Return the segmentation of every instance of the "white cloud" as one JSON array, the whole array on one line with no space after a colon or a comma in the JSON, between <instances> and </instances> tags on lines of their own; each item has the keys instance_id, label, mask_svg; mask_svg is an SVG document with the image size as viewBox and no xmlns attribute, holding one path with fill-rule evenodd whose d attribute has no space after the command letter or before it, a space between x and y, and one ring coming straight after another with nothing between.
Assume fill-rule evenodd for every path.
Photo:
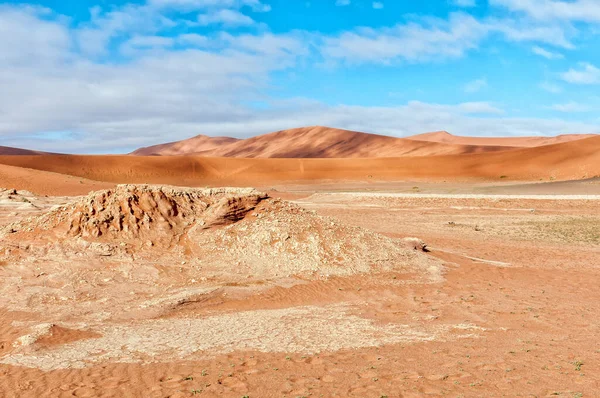
<instances>
[{"instance_id":1,"label":"white cloud","mask_svg":"<svg viewBox=\"0 0 600 398\"><path fill-rule=\"evenodd\" d=\"M108 119L83 125L89 133L65 142L42 141L23 138L4 141L8 145L60 151L92 151L101 152L114 148L114 142L118 142L127 150L142 146L164 142L166 136L171 140L188 138L197 134L224 135L242 138L293 127L317 124L394 136L405 136L432 131L446 130L460 135L495 136L534 136L576 133L600 133L600 125L554 119L523 118L505 117L501 115L502 111L487 103L435 104L413 101L401 106L387 107L350 106L346 105L330 106L314 101L300 99L273 102L271 108L261 110L238 107L228 109L219 105L214 108L215 112L202 112L194 117L187 109L175 118L167 118L162 113L152 117L145 113L136 118ZM192 107L197 111L210 104Z\"/></svg>"},{"instance_id":2,"label":"white cloud","mask_svg":"<svg viewBox=\"0 0 600 398\"><path fill-rule=\"evenodd\" d=\"M582 104L574 102L567 102L569 103L559 104L555 104L550 107L552 109L561 112L568 113L583 112L587 112L591 110L589 106Z\"/></svg>"},{"instance_id":3,"label":"white cloud","mask_svg":"<svg viewBox=\"0 0 600 398\"><path fill-rule=\"evenodd\" d=\"M350 63L379 63L388 64L403 61L415 62L434 61L462 57L469 51L478 48L482 42L493 34L503 35L508 41L523 42L538 42L566 48L573 48L561 27L537 25L523 21L492 19L477 20L472 16L461 12L451 14L448 20L433 18L426 18L394 26L375 29L371 28L358 28L333 37L324 37L322 51L325 59L343 61Z\"/></svg>"},{"instance_id":4,"label":"white cloud","mask_svg":"<svg viewBox=\"0 0 600 398\"><path fill-rule=\"evenodd\" d=\"M4 63L29 68L33 60L38 64L54 64L64 62L69 58L68 52L71 46L71 40L67 27L63 24L45 21L40 14L40 8L10 8L0 6L0 55L0 64Z\"/></svg>"},{"instance_id":5,"label":"white cloud","mask_svg":"<svg viewBox=\"0 0 600 398\"><path fill-rule=\"evenodd\" d=\"M336 6L347 6L351 4L351 1L349 0L336 0Z\"/></svg>"},{"instance_id":6,"label":"white cloud","mask_svg":"<svg viewBox=\"0 0 600 398\"><path fill-rule=\"evenodd\" d=\"M133 35L123 46L138 50L130 60L115 63L105 60L98 61L78 52L72 40L79 32L58 21L51 21L20 9L0 9L0 32L12 40L0 40L0 87L0 140L5 145L35 146L44 145L50 150L104 151L117 143L123 147L156 142L176 131L181 137L200 133L202 128L212 124L243 123L254 112L241 104L260 97L271 73L294 65L297 57L307 51L305 43L291 35L255 34L219 36L203 40L201 35L182 35L175 39L154 35ZM71 132L77 139L56 141L44 140L40 132ZM188 47L199 43L206 46L204 51ZM174 40L185 47L170 47Z\"/></svg>"},{"instance_id":7,"label":"white cloud","mask_svg":"<svg viewBox=\"0 0 600 398\"><path fill-rule=\"evenodd\" d=\"M245 26L252 25L256 22L252 18L238 11L229 9L224 9L216 11L205 14L198 15L198 22L202 25L221 24L227 26Z\"/></svg>"},{"instance_id":8,"label":"white cloud","mask_svg":"<svg viewBox=\"0 0 600 398\"><path fill-rule=\"evenodd\" d=\"M372 3L372 7L375 9L382 9L384 8L384 4L382 2L376 1Z\"/></svg>"},{"instance_id":9,"label":"white cloud","mask_svg":"<svg viewBox=\"0 0 600 398\"><path fill-rule=\"evenodd\" d=\"M259 0L149 0L148 2L149 6L156 8L164 8L179 9L188 11L195 10L200 10L214 8L219 8L223 9L228 8L240 8L244 6L250 6L254 12L267 12L271 10L271 6Z\"/></svg>"},{"instance_id":10,"label":"white cloud","mask_svg":"<svg viewBox=\"0 0 600 398\"><path fill-rule=\"evenodd\" d=\"M539 86L540 88L548 92L556 94L562 92L562 88L559 86L553 83L547 82L543 82L539 84Z\"/></svg>"},{"instance_id":11,"label":"white cloud","mask_svg":"<svg viewBox=\"0 0 600 398\"><path fill-rule=\"evenodd\" d=\"M189 33L187 34L183 34L177 37L177 41L182 44L187 45L198 47L203 47L209 45L211 40L206 36L201 35L193 33Z\"/></svg>"},{"instance_id":12,"label":"white cloud","mask_svg":"<svg viewBox=\"0 0 600 398\"><path fill-rule=\"evenodd\" d=\"M460 7L474 7L478 4L476 4L476 0L453 0L453 4Z\"/></svg>"},{"instance_id":13,"label":"white cloud","mask_svg":"<svg viewBox=\"0 0 600 398\"><path fill-rule=\"evenodd\" d=\"M531 21L525 20L497 19L490 19L483 22L490 33L499 33L505 36L506 40L517 42L533 42L542 43L565 48L575 48L566 36L565 30L562 26L552 25L537 24Z\"/></svg>"},{"instance_id":14,"label":"white cloud","mask_svg":"<svg viewBox=\"0 0 600 398\"><path fill-rule=\"evenodd\" d=\"M600 3L596 0L580 0L570 1L548 0L490 0L490 4L505 7L513 11L522 12L533 18L541 20L563 20L572 21L595 22L600 21Z\"/></svg>"},{"instance_id":15,"label":"white cloud","mask_svg":"<svg viewBox=\"0 0 600 398\"><path fill-rule=\"evenodd\" d=\"M464 14L453 14L448 21L434 19L422 24L412 23L398 25L392 28L373 29L369 28L361 28L351 32L346 32L336 37L325 38L322 51L325 57L350 62L364 62L387 63L402 60L411 61L436 60L448 58L457 58L463 56L467 50L476 48L480 41L487 33L485 28L472 17Z\"/></svg>"},{"instance_id":16,"label":"white cloud","mask_svg":"<svg viewBox=\"0 0 600 398\"><path fill-rule=\"evenodd\" d=\"M538 46L534 46L532 49L532 52L537 55L541 56L547 59L561 59L565 57L562 54L549 51L543 48Z\"/></svg>"},{"instance_id":17,"label":"white cloud","mask_svg":"<svg viewBox=\"0 0 600 398\"><path fill-rule=\"evenodd\" d=\"M248 51L257 54L263 54L269 56L277 56L281 59L287 58L292 61L298 57L309 54L308 47L306 43L306 39L300 33L296 34L283 34L277 35L270 33L264 33L260 35L243 34L235 36L227 33L223 33L220 38L227 43L227 48Z\"/></svg>"},{"instance_id":18,"label":"white cloud","mask_svg":"<svg viewBox=\"0 0 600 398\"><path fill-rule=\"evenodd\" d=\"M592 84L600 84L600 69L591 64L587 63L580 63L580 69L574 69L572 68L568 71L561 74L562 79L570 83L587 85Z\"/></svg>"},{"instance_id":19,"label":"white cloud","mask_svg":"<svg viewBox=\"0 0 600 398\"><path fill-rule=\"evenodd\" d=\"M98 6L91 9L92 20L83 26L76 29L74 33L75 39L82 51L91 56L101 56L107 53L109 45L114 38L122 36L126 36L133 32L138 35L149 35L154 34L162 29L172 27L176 25L174 21L164 15L157 13L151 8L141 5L127 5L122 8L110 11L105 13Z\"/></svg>"},{"instance_id":20,"label":"white cloud","mask_svg":"<svg viewBox=\"0 0 600 398\"><path fill-rule=\"evenodd\" d=\"M175 44L175 40L169 37L155 36L142 36L136 35L122 44L120 47L121 54L128 56L136 56L143 51L163 49L170 47Z\"/></svg>"},{"instance_id":21,"label":"white cloud","mask_svg":"<svg viewBox=\"0 0 600 398\"><path fill-rule=\"evenodd\" d=\"M487 87L488 83L486 78L480 78L478 79L477 79L467 83L463 88L464 91L468 93L475 93L486 87Z\"/></svg>"},{"instance_id":22,"label":"white cloud","mask_svg":"<svg viewBox=\"0 0 600 398\"><path fill-rule=\"evenodd\" d=\"M548 134L600 131L597 125L563 121L504 117L503 110L490 102L471 102L455 104L433 104L412 101L397 107L330 106L314 101L271 100L266 94L272 73L296 66L300 59L307 60L316 49L328 60L351 62L392 63L398 61L418 62L461 57L495 32L511 40L566 43L559 30L532 30L536 25L485 20L479 21L467 14L453 14L448 21L440 19L422 19L389 28L375 29L361 28L332 37L304 32L276 34L260 30L244 34L225 33L204 35L188 32L169 38L165 34L186 26L177 18L179 11L212 16L226 9L250 17L250 12L265 11L266 3L249 0L152 0L150 4L117 8L107 12L94 7L90 23L81 26L41 8L0 6L0 36L11 40L0 40L0 138L3 144L53 151L100 152L115 149L122 150L200 134L247 136L296 126L320 124L393 135L404 135L443 129L459 134L495 135ZM129 56L114 63L106 53L114 55L116 44ZM572 73L593 72L595 67L585 64L578 70L565 73L573 81ZM247 104L258 100L271 105L258 109ZM60 140L50 139L57 134L66 137Z\"/></svg>"}]
</instances>

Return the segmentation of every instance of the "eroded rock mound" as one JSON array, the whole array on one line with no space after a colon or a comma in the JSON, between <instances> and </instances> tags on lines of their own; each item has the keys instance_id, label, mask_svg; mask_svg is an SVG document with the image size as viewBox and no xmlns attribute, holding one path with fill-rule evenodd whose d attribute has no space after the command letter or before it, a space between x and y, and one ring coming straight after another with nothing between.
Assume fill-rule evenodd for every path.
<instances>
[{"instance_id":1,"label":"eroded rock mound","mask_svg":"<svg viewBox=\"0 0 600 398\"><path fill-rule=\"evenodd\" d=\"M373 270L403 270L420 274L430 273L431 259L408 248L405 242L387 237L362 228L344 225L332 218L324 217L289 202L271 198L253 189L222 188L216 189L202 189L139 185L121 185L114 189L95 192L43 215L13 224L8 236L20 253L28 252L39 257L86 256L147 261L187 265L207 274L263 278L303 274L337 275L369 272Z\"/></svg>"},{"instance_id":2,"label":"eroded rock mound","mask_svg":"<svg viewBox=\"0 0 600 398\"><path fill-rule=\"evenodd\" d=\"M58 208L41 217L13 226L17 231L27 229L61 230L69 236L87 239L108 241L115 240L150 239L157 238L163 241L169 241L180 236L192 225L201 225L204 229L235 222L242 218L268 196L253 189L237 189L233 188L205 189L182 188L146 185L120 185L113 189L94 192L70 204Z\"/></svg>"}]
</instances>

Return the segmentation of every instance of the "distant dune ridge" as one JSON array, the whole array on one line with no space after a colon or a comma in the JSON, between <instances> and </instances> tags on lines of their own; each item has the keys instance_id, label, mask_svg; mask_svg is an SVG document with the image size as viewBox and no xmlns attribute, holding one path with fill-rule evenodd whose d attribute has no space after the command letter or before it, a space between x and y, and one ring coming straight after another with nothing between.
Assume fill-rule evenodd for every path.
<instances>
[{"instance_id":1,"label":"distant dune ridge","mask_svg":"<svg viewBox=\"0 0 600 398\"><path fill-rule=\"evenodd\" d=\"M37 151L25 149L10 147L4 146L0 146L0 156L9 155L29 155L48 154L45 152Z\"/></svg>"},{"instance_id":2,"label":"distant dune ridge","mask_svg":"<svg viewBox=\"0 0 600 398\"><path fill-rule=\"evenodd\" d=\"M401 138L319 126L312 126L278 131L245 139L226 137L214 137L199 135L188 139L139 148L130 154L138 156L186 156L191 155L209 157L248 158L377 158L414 157L444 155L458 155L496 152L563 143L589 138L598 135L584 134L561 135L554 137L476 137L456 136L444 131L427 133ZM11 155L42 155L50 153L23 149L0 146L0 156Z\"/></svg>"},{"instance_id":3,"label":"distant dune ridge","mask_svg":"<svg viewBox=\"0 0 600 398\"><path fill-rule=\"evenodd\" d=\"M192 138L180 141L173 142L146 147L138 149L131 154L136 155L146 156L150 155L176 155L198 153L209 151L227 145L240 141L239 139L227 137L211 137L203 135L199 135Z\"/></svg>"},{"instance_id":4,"label":"distant dune ridge","mask_svg":"<svg viewBox=\"0 0 600 398\"><path fill-rule=\"evenodd\" d=\"M555 144L573 141L597 136L593 134L570 134L560 135L553 137L538 136L522 137L478 137L456 136L444 131L427 133L407 137L411 140L425 142L431 142L456 145L494 146L499 147L535 147Z\"/></svg>"},{"instance_id":5,"label":"distant dune ridge","mask_svg":"<svg viewBox=\"0 0 600 398\"><path fill-rule=\"evenodd\" d=\"M279 131L242 140L232 138L199 136L176 142L147 147L134 151L132 155L194 155L214 157L262 158L364 158L443 155L488 152L507 150L506 146L459 144L420 141L319 126L313 126Z\"/></svg>"},{"instance_id":6,"label":"distant dune ridge","mask_svg":"<svg viewBox=\"0 0 600 398\"><path fill-rule=\"evenodd\" d=\"M309 127L277 132L243 140L233 138L200 136L187 140L139 149L134 154L147 156L115 155L98 155L92 156L44 154L31 150L14 157L15 151L0 152L0 187L23 189L51 195L82 194L94 189L105 189L116 183L144 183L186 186L260 186L289 182L334 181L399 181L417 179L434 181L487 180L519 180L524 181L573 180L600 176L600 135L570 135L554 137L494 138L455 137L443 131L406 138L397 138L322 127Z\"/></svg>"},{"instance_id":7,"label":"distant dune ridge","mask_svg":"<svg viewBox=\"0 0 600 398\"><path fill-rule=\"evenodd\" d=\"M11 180L12 172L4 175L0 166L0 186L29 190L36 193L45 191L29 181L39 181L44 185L46 180L37 170L79 177L81 188L89 184L100 182L123 183L145 183L187 186L263 186L285 182L336 181L400 181L409 179L462 181L472 179L497 181L518 180L524 181L584 179L600 175L600 136L532 148L522 148L503 151L454 155L384 158L313 159L235 158L192 156L86 156L68 155L0 156L0 164L11 166L32 174L31 179L21 179L18 186L7 185L4 179Z\"/></svg>"},{"instance_id":8,"label":"distant dune ridge","mask_svg":"<svg viewBox=\"0 0 600 398\"><path fill-rule=\"evenodd\" d=\"M365 158L446 155L455 155L503 151L520 148L541 146L573 141L591 137L594 135L562 135L554 137L468 137L456 136L444 131L421 134L404 138L400 138L320 126L312 126L279 131L244 139L239 139L224 137L209 137L201 135L185 140L141 148L131 154L141 156L159 156L193 155L213 157L260 158Z\"/></svg>"}]
</instances>

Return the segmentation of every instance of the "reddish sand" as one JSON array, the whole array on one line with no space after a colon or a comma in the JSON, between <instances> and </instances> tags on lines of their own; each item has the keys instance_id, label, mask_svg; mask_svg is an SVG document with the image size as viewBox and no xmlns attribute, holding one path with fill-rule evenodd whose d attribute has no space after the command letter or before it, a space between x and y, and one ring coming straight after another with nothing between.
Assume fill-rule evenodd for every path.
<instances>
[{"instance_id":1,"label":"reddish sand","mask_svg":"<svg viewBox=\"0 0 600 398\"><path fill-rule=\"evenodd\" d=\"M231 138L198 136L187 140L144 148L134 151L134 155L200 155L210 157L268 158L361 158L444 155L453 154L466 154L506 150L506 146L474 145L428 143L405 139L318 126L285 130L241 140Z\"/></svg>"},{"instance_id":2,"label":"reddish sand","mask_svg":"<svg viewBox=\"0 0 600 398\"><path fill-rule=\"evenodd\" d=\"M0 164L0 187L21 190L27 190L42 195L65 196L86 194L91 191L113 187L112 183L93 181L85 178L72 176L67 173L60 174L58 173Z\"/></svg>"},{"instance_id":3,"label":"reddish sand","mask_svg":"<svg viewBox=\"0 0 600 398\"><path fill-rule=\"evenodd\" d=\"M180 141L172 142L138 149L131 154L136 155L143 156L156 155L178 155L196 153L209 151L239 141L239 139L227 137L212 137L201 135L199 135L192 138Z\"/></svg>"},{"instance_id":4,"label":"reddish sand","mask_svg":"<svg viewBox=\"0 0 600 398\"><path fill-rule=\"evenodd\" d=\"M48 154L45 152L37 151L25 149L10 147L4 146L0 146L0 156L7 155L33 155Z\"/></svg>"},{"instance_id":5,"label":"reddish sand","mask_svg":"<svg viewBox=\"0 0 600 398\"><path fill-rule=\"evenodd\" d=\"M440 143L452 145L496 146L497 147L534 147L569 142L597 136L593 134L571 134L552 137L535 136L531 137L476 137L456 136L444 131L428 133L407 137L407 139L416 141L425 142Z\"/></svg>"},{"instance_id":6,"label":"reddish sand","mask_svg":"<svg viewBox=\"0 0 600 398\"><path fill-rule=\"evenodd\" d=\"M126 306L128 317L118 317L118 327L135 327L150 322L166 326L184 322L181 337L167 342L175 346L204 343L189 337L196 329L186 325L220 316L230 320L229 331L239 331L243 342L258 340L250 334L265 320L258 316L253 324L242 324L236 316L256 311L336 308L345 304L359 320L367 319L383 331L391 325L407 325L407 333L413 330L449 330L431 338L370 347L329 349L318 352L297 351L297 338L306 332L302 318L285 318L259 339L281 335L290 337L284 351L240 349L218 353L199 351L199 360L147 356L142 363L120 363L115 360L86 363L84 368L37 369L55 353L65 352L79 343L103 339L78 315L70 319L77 329L60 324L30 347L29 358L40 358L28 367L0 364L0 396L10 398L67 397L322 397L503 397L526 396L595 397L600 388L600 345L599 238L596 234L600 202L575 200L417 199L352 197L350 201L338 195L318 194L300 204L345 224L355 224L392 237L419 236L432 246L430 255L444 262L446 271L439 283L402 283L402 275L383 273L329 278L321 280L302 279L293 285L271 280L258 285L247 282L224 285L212 294L164 304L166 311L150 318L134 306ZM86 317L106 314L93 308L105 299L123 302L159 297L180 293L169 284L188 289L209 282L189 281L206 272L192 267L194 258L183 264L152 260L153 267L136 260L119 264L93 263L87 268L74 268L72 262L57 261L53 272L39 272L46 260L27 265L15 279L3 277L1 285L22 289L15 302L28 291L32 299L21 312L0 307L0 355L7 360L19 348L12 345L33 326L49 320L42 308L81 307ZM140 340L136 333L123 333L126 344L105 347L122 351L123 359L135 352L128 346ZM75 288L81 293L64 301L39 291L55 289L58 295ZM104 292L118 284L128 287L118 295ZM339 339L350 339L357 335L342 330ZM318 331L336 319L320 319ZM0 264L4 276L13 265ZM317 340L331 337L321 332ZM4 302L14 305L5 294Z\"/></svg>"},{"instance_id":7,"label":"reddish sand","mask_svg":"<svg viewBox=\"0 0 600 398\"><path fill-rule=\"evenodd\" d=\"M172 157L90 156L59 155L43 156L0 156L0 164L9 165L75 176L91 180L115 183L152 183L193 186L212 185L266 185L280 182L328 180L342 180L363 181L416 179L440 181L449 179L454 181L475 179L496 181L521 180L566 180L587 178L600 175L600 136L559 144L500 152L461 155L391 158L349 159L267 159L211 158L194 156ZM32 190L30 182L18 179L24 188Z\"/></svg>"}]
</instances>

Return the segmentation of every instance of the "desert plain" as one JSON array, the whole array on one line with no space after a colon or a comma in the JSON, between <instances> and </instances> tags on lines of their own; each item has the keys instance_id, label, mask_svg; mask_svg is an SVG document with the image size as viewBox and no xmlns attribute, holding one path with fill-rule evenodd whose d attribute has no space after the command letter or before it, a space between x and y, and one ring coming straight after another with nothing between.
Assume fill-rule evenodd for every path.
<instances>
[{"instance_id":1,"label":"desert plain","mask_svg":"<svg viewBox=\"0 0 600 398\"><path fill-rule=\"evenodd\" d=\"M0 397L282 397L595 397L600 385L600 136L493 138L456 137L442 132L400 139L318 127L278 132L245 140L203 137L145 148L127 155L77 156L2 148L0 161Z\"/></svg>"}]
</instances>

